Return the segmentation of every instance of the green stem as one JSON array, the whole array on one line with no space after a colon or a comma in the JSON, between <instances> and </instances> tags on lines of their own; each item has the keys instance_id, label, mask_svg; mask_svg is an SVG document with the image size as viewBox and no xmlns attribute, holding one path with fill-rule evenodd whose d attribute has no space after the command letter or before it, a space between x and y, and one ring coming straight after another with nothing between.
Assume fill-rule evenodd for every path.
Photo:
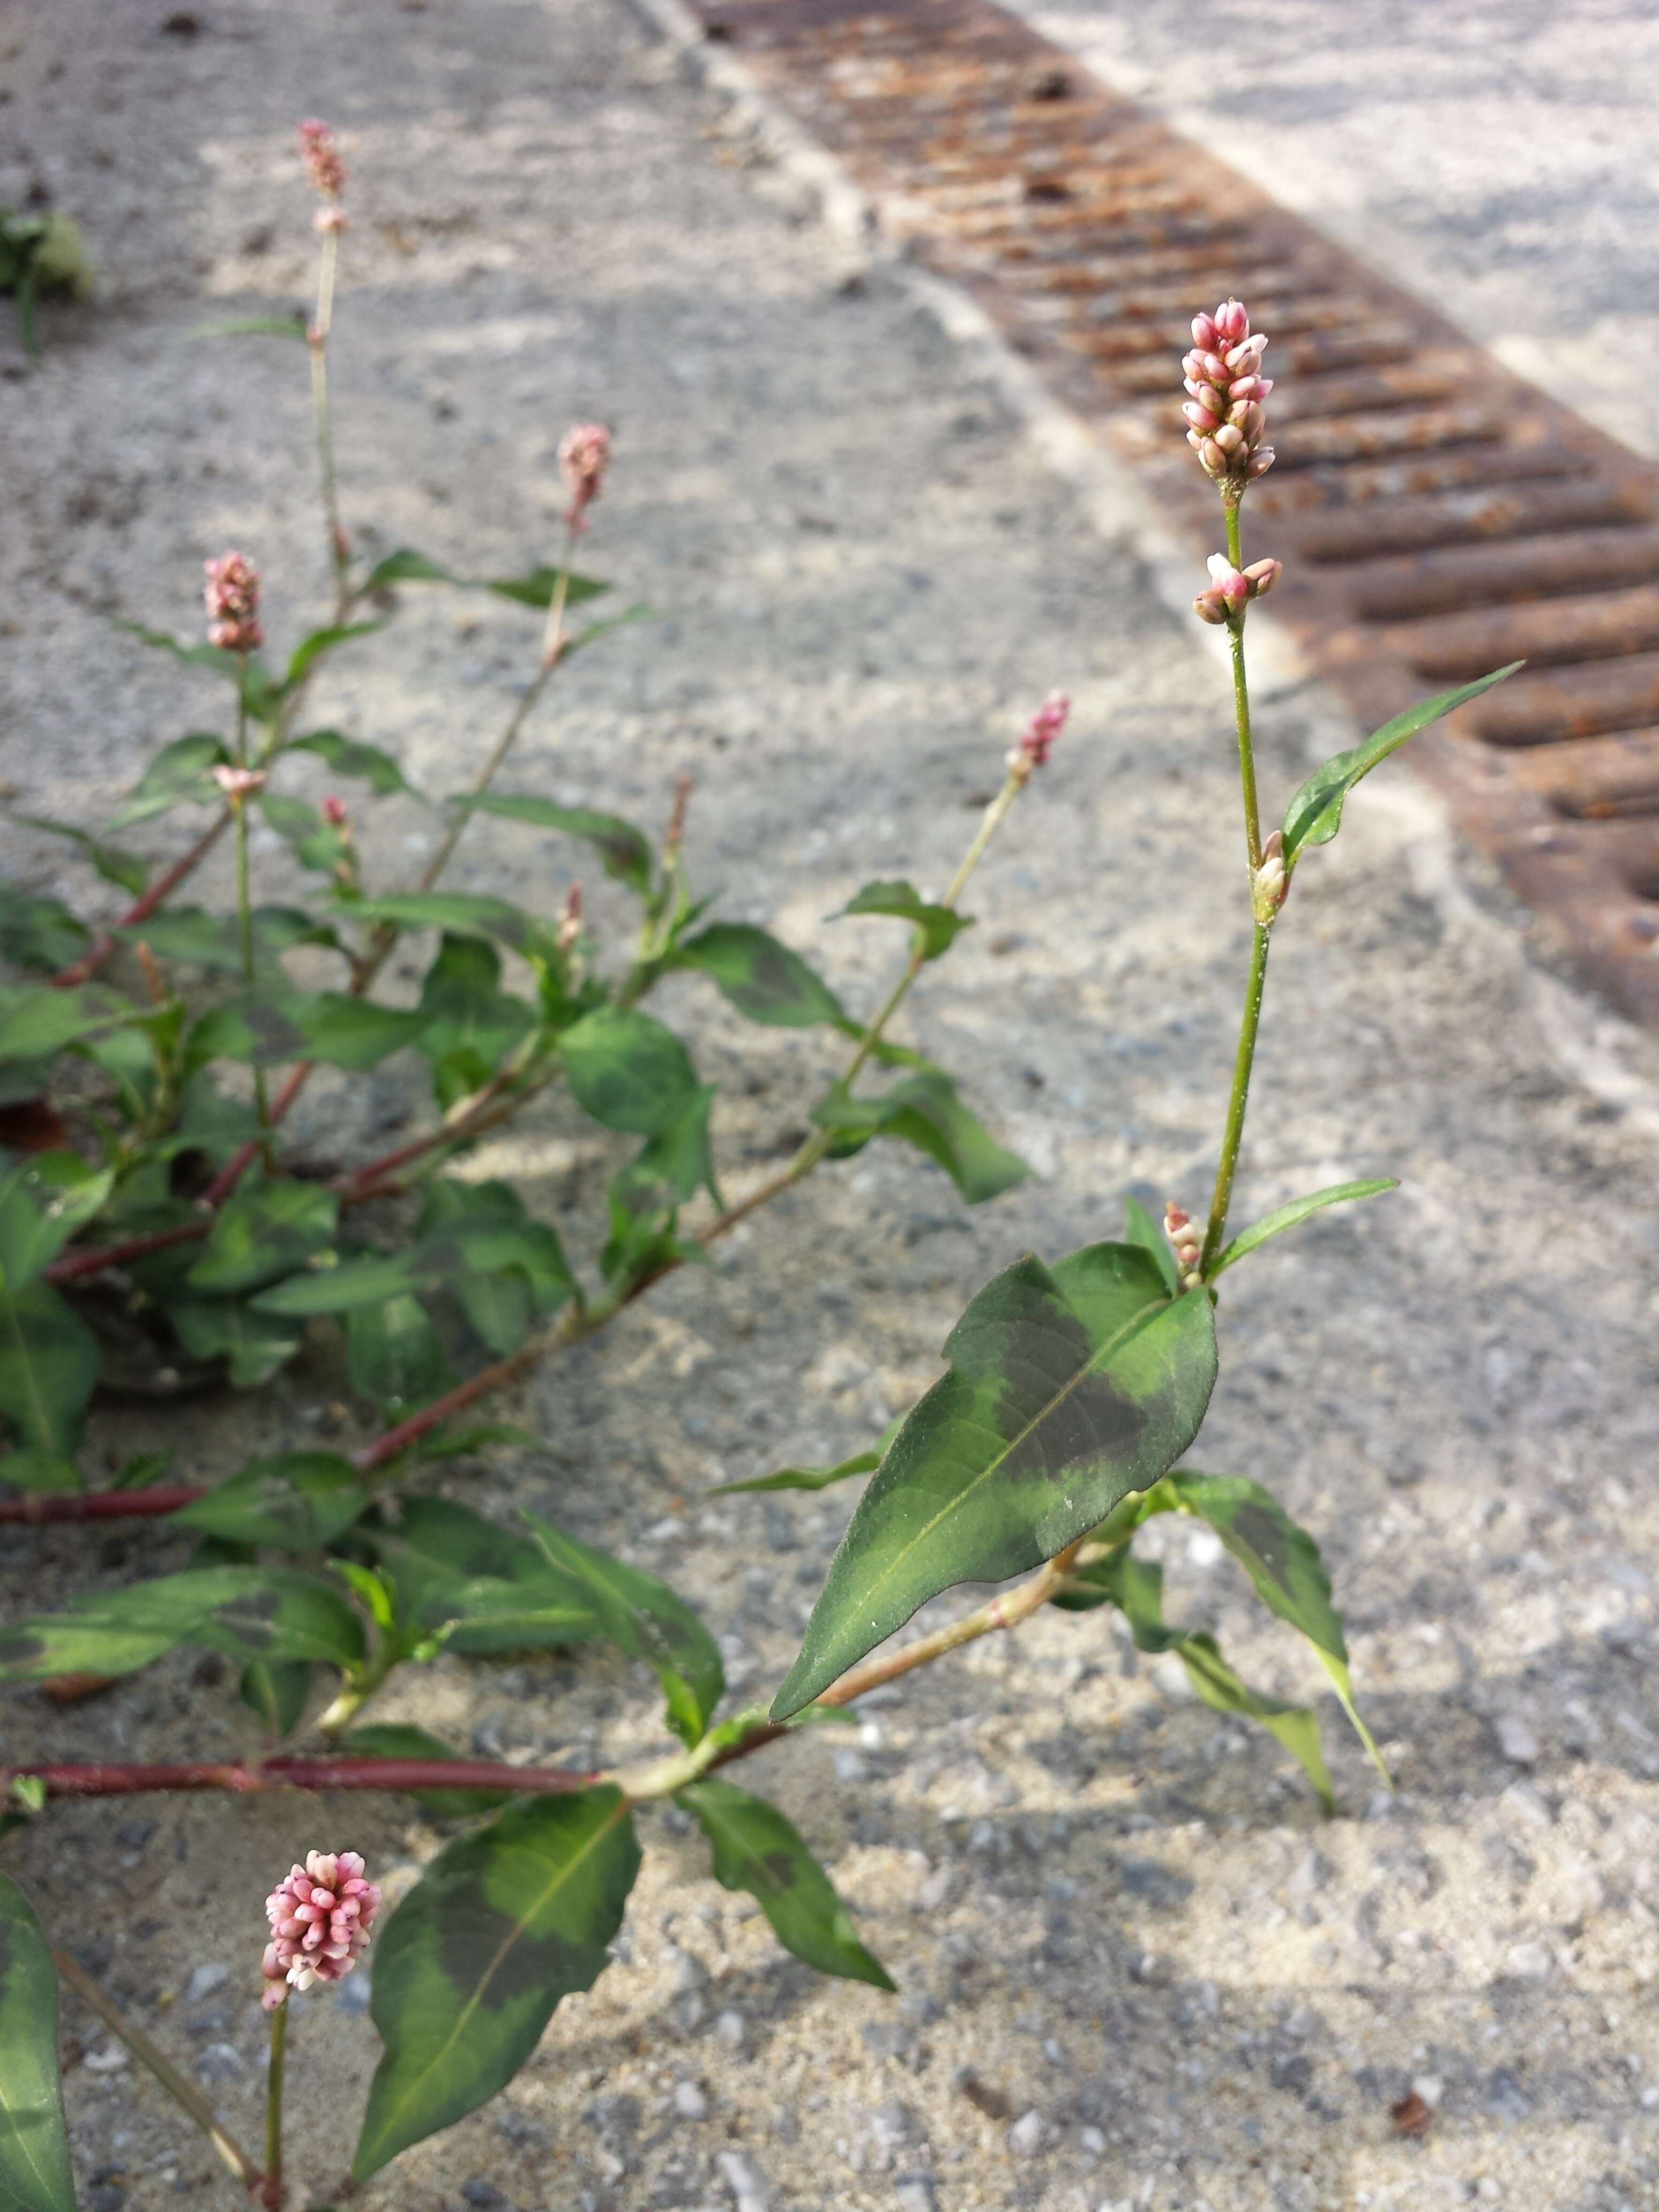
<instances>
[{"instance_id":1,"label":"green stem","mask_svg":"<svg viewBox=\"0 0 1659 2212\"><path fill-rule=\"evenodd\" d=\"M235 850L235 867L239 935L243 981L249 992L253 988L256 975L250 884L246 794L239 794L233 805ZM239 673L235 746L236 763L239 768L247 767L246 658L243 655ZM264 1069L256 1066L253 1072L253 1088L257 1116L262 1130L270 1127L269 1103Z\"/></svg>"},{"instance_id":2,"label":"green stem","mask_svg":"<svg viewBox=\"0 0 1659 2212\"><path fill-rule=\"evenodd\" d=\"M319 259L317 307L308 337L321 493L337 595L336 619L342 622L350 604L349 551L340 519L332 434L327 358L338 256L338 232L331 229L324 233Z\"/></svg>"},{"instance_id":3,"label":"green stem","mask_svg":"<svg viewBox=\"0 0 1659 2212\"><path fill-rule=\"evenodd\" d=\"M1242 611L1231 614L1228 621L1244 816L1249 866L1253 874L1262 864L1262 846L1243 642L1243 615ZM1228 556L1235 569L1243 568L1240 507L1242 493L1224 494Z\"/></svg>"},{"instance_id":4,"label":"green stem","mask_svg":"<svg viewBox=\"0 0 1659 2212\"><path fill-rule=\"evenodd\" d=\"M259 2179L257 2167L221 2125L216 2114L193 2085L119 2009L95 1980L64 1950L54 1949L54 1963L60 1979L75 1990L205 2134L227 2168L244 2187L252 2190Z\"/></svg>"},{"instance_id":5,"label":"green stem","mask_svg":"<svg viewBox=\"0 0 1659 2212\"><path fill-rule=\"evenodd\" d=\"M270 2033L264 2136L264 2172L262 2200L269 2212L280 2212L283 2194L283 2107L289 2003L286 2000L270 2013Z\"/></svg>"},{"instance_id":6,"label":"green stem","mask_svg":"<svg viewBox=\"0 0 1659 2212\"><path fill-rule=\"evenodd\" d=\"M1269 931L1259 924L1255 928L1252 957L1220 1158L1200 1261L1200 1273L1206 1275L1222 1249L1245 1118L1255 1051L1261 1011L1269 944Z\"/></svg>"}]
</instances>

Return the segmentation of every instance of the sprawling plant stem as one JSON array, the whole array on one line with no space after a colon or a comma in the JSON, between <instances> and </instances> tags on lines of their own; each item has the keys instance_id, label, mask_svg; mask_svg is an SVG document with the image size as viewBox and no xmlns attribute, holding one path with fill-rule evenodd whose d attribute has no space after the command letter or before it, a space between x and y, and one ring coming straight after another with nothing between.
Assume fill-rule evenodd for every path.
<instances>
[{"instance_id":1,"label":"sprawling plant stem","mask_svg":"<svg viewBox=\"0 0 1659 2212\"><path fill-rule=\"evenodd\" d=\"M1269 945L1269 928L1258 920L1255 925L1251 961L1224 1131L1200 1260L1200 1270L1206 1274L1222 1249L1243 1129L1263 998ZM1241 606L1228 617L1245 834L1252 884L1263 858L1243 638L1244 612ZM1235 568L1242 567L1241 488L1223 490L1229 556Z\"/></svg>"},{"instance_id":2,"label":"sprawling plant stem","mask_svg":"<svg viewBox=\"0 0 1659 2212\"><path fill-rule=\"evenodd\" d=\"M107 1994L68 1951L58 1948L53 1954L55 1967L61 1980L75 1990L205 2134L229 2172L251 2192L259 2184L259 2169L222 2126L216 2114L191 2082L159 2050L142 2031L122 2014Z\"/></svg>"}]
</instances>

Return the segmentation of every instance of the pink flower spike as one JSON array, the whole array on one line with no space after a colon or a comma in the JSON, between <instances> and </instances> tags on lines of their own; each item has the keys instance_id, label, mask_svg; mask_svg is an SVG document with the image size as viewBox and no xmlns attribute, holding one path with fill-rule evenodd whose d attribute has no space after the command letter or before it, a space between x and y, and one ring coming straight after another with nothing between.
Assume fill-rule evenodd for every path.
<instances>
[{"instance_id":1,"label":"pink flower spike","mask_svg":"<svg viewBox=\"0 0 1659 2212\"><path fill-rule=\"evenodd\" d=\"M1071 703L1068 696L1057 690L1052 691L1032 716L1024 732L1006 757L1011 774L1021 783L1028 782L1032 773L1047 763L1054 744L1060 733L1069 715Z\"/></svg>"},{"instance_id":2,"label":"pink flower spike","mask_svg":"<svg viewBox=\"0 0 1659 2212\"><path fill-rule=\"evenodd\" d=\"M344 829L349 823L349 811L345 802L337 795L330 794L324 799L321 811L325 819L330 825L338 829Z\"/></svg>"},{"instance_id":3,"label":"pink flower spike","mask_svg":"<svg viewBox=\"0 0 1659 2212\"><path fill-rule=\"evenodd\" d=\"M1198 347L1182 360L1185 388L1191 397L1182 410L1184 420L1198 435L1189 436L1207 473L1224 487L1225 497L1235 501L1245 485L1272 466L1273 451L1265 442L1267 423L1264 404L1273 383L1259 374L1267 336L1250 331L1248 314L1240 301L1230 299L1209 315L1196 316L1192 325Z\"/></svg>"},{"instance_id":4,"label":"pink flower spike","mask_svg":"<svg viewBox=\"0 0 1659 2212\"><path fill-rule=\"evenodd\" d=\"M592 422L572 426L560 444L558 457L572 499L564 520L574 533L584 529L586 509L600 495L611 457L611 436L608 427Z\"/></svg>"},{"instance_id":5,"label":"pink flower spike","mask_svg":"<svg viewBox=\"0 0 1659 2212\"><path fill-rule=\"evenodd\" d=\"M337 1982L350 1972L368 1944L380 1899L380 1890L364 1878L364 1861L356 1852L325 1853L309 1851L303 1867L296 1864L265 1901L271 1936L262 1957L262 1973L266 1984L262 2001L265 2009L275 2010L285 2002L289 1989L304 1991L317 1984Z\"/></svg>"},{"instance_id":6,"label":"pink flower spike","mask_svg":"<svg viewBox=\"0 0 1659 2212\"><path fill-rule=\"evenodd\" d=\"M348 176L331 125L313 118L301 123L297 131L301 155L309 182L319 194L330 200L338 198Z\"/></svg>"},{"instance_id":7,"label":"pink flower spike","mask_svg":"<svg viewBox=\"0 0 1659 2212\"><path fill-rule=\"evenodd\" d=\"M263 642L263 631L258 617L261 588L259 575L251 562L239 551L231 550L204 563L204 600L209 617L209 636L213 646L242 654L256 650Z\"/></svg>"}]
</instances>

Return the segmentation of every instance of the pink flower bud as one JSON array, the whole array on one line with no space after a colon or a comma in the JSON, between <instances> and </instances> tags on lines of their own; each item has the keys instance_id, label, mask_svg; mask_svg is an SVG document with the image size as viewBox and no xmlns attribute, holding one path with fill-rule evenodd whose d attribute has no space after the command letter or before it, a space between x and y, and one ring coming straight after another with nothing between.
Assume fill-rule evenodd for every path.
<instances>
[{"instance_id":1,"label":"pink flower bud","mask_svg":"<svg viewBox=\"0 0 1659 2212\"><path fill-rule=\"evenodd\" d=\"M584 529L586 508L599 496L611 456L611 436L606 426L589 423L573 426L561 443L558 458L571 494L571 502L564 520L574 533Z\"/></svg>"},{"instance_id":2,"label":"pink flower bud","mask_svg":"<svg viewBox=\"0 0 1659 2212\"><path fill-rule=\"evenodd\" d=\"M1231 299L1215 312L1212 320L1218 337L1228 343L1236 344L1247 337L1249 333L1249 317L1243 305L1236 299Z\"/></svg>"},{"instance_id":3,"label":"pink flower bud","mask_svg":"<svg viewBox=\"0 0 1659 2212\"><path fill-rule=\"evenodd\" d=\"M215 767L212 771L214 779L233 807L239 807L248 799L264 788L269 780L265 772L242 767L222 764Z\"/></svg>"},{"instance_id":4,"label":"pink flower bud","mask_svg":"<svg viewBox=\"0 0 1659 2212\"><path fill-rule=\"evenodd\" d=\"M349 823L349 811L345 802L337 795L330 794L324 799L321 810L325 819L330 825L337 829L345 829Z\"/></svg>"},{"instance_id":5,"label":"pink flower bud","mask_svg":"<svg viewBox=\"0 0 1659 2212\"><path fill-rule=\"evenodd\" d=\"M1228 456L1245 450L1245 434L1237 425L1230 422L1218 426L1212 434L1212 441Z\"/></svg>"},{"instance_id":6,"label":"pink flower bud","mask_svg":"<svg viewBox=\"0 0 1659 2212\"><path fill-rule=\"evenodd\" d=\"M1272 589L1281 572L1281 564L1274 559L1262 559L1240 572L1223 553L1211 555L1206 564L1212 582L1194 601L1194 611L1206 623L1219 625L1241 611L1247 603Z\"/></svg>"},{"instance_id":7,"label":"pink flower bud","mask_svg":"<svg viewBox=\"0 0 1659 2212\"><path fill-rule=\"evenodd\" d=\"M1264 928L1270 927L1284 903L1288 892L1288 879L1282 851L1282 832L1274 830L1264 842L1261 865L1251 873L1251 889L1254 919Z\"/></svg>"},{"instance_id":8,"label":"pink flower bud","mask_svg":"<svg viewBox=\"0 0 1659 2212\"><path fill-rule=\"evenodd\" d=\"M1200 313L1193 319L1191 327L1194 345L1201 351L1212 352L1217 349L1221 337L1213 318Z\"/></svg>"},{"instance_id":9,"label":"pink flower bud","mask_svg":"<svg viewBox=\"0 0 1659 2212\"><path fill-rule=\"evenodd\" d=\"M303 1866L296 1865L265 1902L271 1937L263 1954L262 1971L266 1984L262 2003L270 2011L284 2003L289 1989L304 1991L318 1983L337 1982L351 1971L368 1944L381 1898L379 1887L365 1880L363 1858L354 1851L330 1854L311 1851Z\"/></svg>"},{"instance_id":10,"label":"pink flower bud","mask_svg":"<svg viewBox=\"0 0 1659 2212\"><path fill-rule=\"evenodd\" d=\"M205 583L204 595L209 618L210 641L222 649L244 653L256 650L263 641L263 632L258 618L260 594L260 579L251 561L236 550L204 562Z\"/></svg>"},{"instance_id":11,"label":"pink flower bud","mask_svg":"<svg viewBox=\"0 0 1659 2212\"><path fill-rule=\"evenodd\" d=\"M344 210L337 204L331 204L318 210L313 216L313 227L319 234L342 234L349 226L349 218Z\"/></svg>"},{"instance_id":12,"label":"pink flower bud","mask_svg":"<svg viewBox=\"0 0 1659 2212\"><path fill-rule=\"evenodd\" d=\"M1255 598L1264 596L1273 589L1282 573L1282 563L1276 559L1266 558L1248 565L1242 574L1250 585L1250 597Z\"/></svg>"},{"instance_id":13,"label":"pink flower bud","mask_svg":"<svg viewBox=\"0 0 1659 2212\"><path fill-rule=\"evenodd\" d=\"M1218 427L1221 418L1218 411L1212 411L1194 399L1184 404L1182 410L1182 416L1192 427L1204 432L1212 431Z\"/></svg>"},{"instance_id":14,"label":"pink flower bud","mask_svg":"<svg viewBox=\"0 0 1659 2212\"><path fill-rule=\"evenodd\" d=\"M572 950L581 935L583 925L583 899L580 884L573 884L568 895L557 933L557 945L561 951L568 952Z\"/></svg>"},{"instance_id":15,"label":"pink flower bud","mask_svg":"<svg viewBox=\"0 0 1659 2212\"><path fill-rule=\"evenodd\" d=\"M1192 1289L1199 1284L1203 1239L1201 1231L1180 1206L1170 1201L1166 1206L1164 1226L1173 1250L1183 1289Z\"/></svg>"},{"instance_id":16,"label":"pink flower bud","mask_svg":"<svg viewBox=\"0 0 1659 2212\"><path fill-rule=\"evenodd\" d=\"M1271 447L1262 447L1251 457L1247 471L1248 479L1254 480L1264 474L1272 467L1276 458L1275 449Z\"/></svg>"},{"instance_id":17,"label":"pink flower bud","mask_svg":"<svg viewBox=\"0 0 1659 2212\"><path fill-rule=\"evenodd\" d=\"M1070 711L1070 699L1057 690L1050 693L1041 706L1035 711L1021 738L1006 757L1011 772L1022 782L1027 781L1035 770L1047 764L1053 745L1063 729Z\"/></svg>"},{"instance_id":18,"label":"pink flower bud","mask_svg":"<svg viewBox=\"0 0 1659 2212\"><path fill-rule=\"evenodd\" d=\"M1228 474L1228 456L1213 439L1206 437L1200 442L1199 452L1206 471L1212 476L1220 477Z\"/></svg>"},{"instance_id":19,"label":"pink flower bud","mask_svg":"<svg viewBox=\"0 0 1659 2212\"><path fill-rule=\"evenodd\" d=\"M337 198L348 177L331 126L313 118L300 124L297 132L301 154L309 182L319 194L329 199Z\"/></svg>"}]
</instances>

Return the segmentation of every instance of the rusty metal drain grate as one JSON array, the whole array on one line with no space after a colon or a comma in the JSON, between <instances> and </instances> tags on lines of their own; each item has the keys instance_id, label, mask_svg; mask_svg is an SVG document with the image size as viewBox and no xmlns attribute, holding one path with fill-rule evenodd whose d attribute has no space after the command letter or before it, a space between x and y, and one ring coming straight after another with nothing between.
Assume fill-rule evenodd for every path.
<instances>
[{"instance_id":1,"label":"rusty metal drain grate","mask_svg":"<svg viewBox=\"0 0 1659 2212\"><path fill-rule=\"evenodd\" d=\"M966 289L1060 395L1152 483L1161 507L1208 553L1218 537L1213 496L1180 441L1178 368L1193 310L1236 291L1273 336L1275 471L1252 494L1253 549L1288 562L1273 609L1360 715L1380 721L1421 694L1524 655L1527 670L1413 746L1413 757L1515 888L1557 927L1585 973L1633 1017L1659 1027L1659 472L1510 373L1462 334L987 0L692 0L708 37L729 41L761 84L831 151L907 235L917 257Z\"/></svg>"}]
</instances>

